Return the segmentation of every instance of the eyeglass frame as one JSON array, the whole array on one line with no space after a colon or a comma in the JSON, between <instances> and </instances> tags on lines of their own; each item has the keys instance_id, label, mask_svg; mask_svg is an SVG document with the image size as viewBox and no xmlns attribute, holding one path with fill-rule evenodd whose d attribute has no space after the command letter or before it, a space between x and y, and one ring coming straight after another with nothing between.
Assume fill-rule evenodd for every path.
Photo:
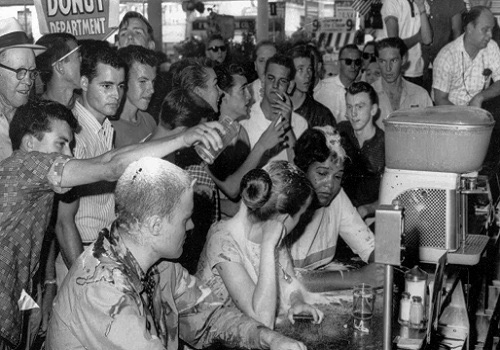
<instances>
[{"instance_id":1,"label":"eyeglass frame","mask_svg":"<svg viewBox=\"0 0 500 350\"><path fill-rule=\"evenodd\" d=\"M346 58L341 58L343 59L339 59L339 61L345 61L345 62L347 66L351 66L353 62L354 64L355 62L355 66L361 67L362 63L362 59L360 58L356 59Z\"/></svg>"},{"instance_id":2,"label":"eyeglass frame","mask_svg":"<svg viewBox=\"0 0 500 350\"><path fill-rule=\"evenodd\" d=\"M225 45L221 45L223 46L212 46L208 48L207 47L207 51L211 51L215 53L220 51L222 52L226 52L227 49Z\"/></svg>"},{"instance_id":3,"label":"eyeglass frame","mask_svg":"<svg viewBox=\"0 0 500 350\"><path fill-rule=\"evenodd\" d=\"M11 67L6 66L0 63L0 68L3 68L16 73L16 78L20 81L24 79L28 73L29 71L29 76L30 80L34 81L38 77L40 73L39 70L35 69L31 69L21 68L15 69ZM22 76L21 77L18 75L22 74Z\"/></svg>"}]
</instances>

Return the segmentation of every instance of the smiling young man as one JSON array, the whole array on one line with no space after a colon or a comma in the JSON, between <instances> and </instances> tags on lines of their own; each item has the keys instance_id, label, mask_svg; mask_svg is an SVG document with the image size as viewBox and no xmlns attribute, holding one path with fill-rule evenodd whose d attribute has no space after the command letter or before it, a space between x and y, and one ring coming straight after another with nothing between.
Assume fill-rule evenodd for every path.
<instances>
[{"instance_id":1,"label":"smiling young man","mask_svg":"<svg viewBox=\"0 0 500 350\"><path fill-rule=\"evenodd\" d=\"M345 89L349 87L356 79L361 69L362 64L361 53L357 46L353 44L350 44L343 47L339 53L339 73L337 76L326 78L320 81L314 90L314 99L329 108L335 118L337 123L346 120Z\"/></svg>"},{"instance_id":2,"label":"smiling young man","mask_svg":"<svg viewBox=\"0 0 500 350\"><path fill-rule=\"evenodd\" d=\"M348 121L339 122L338 129L344 141L344 146L347 157L342 186L351 201L358 211L362 218L373 216L378 205L379 187L385 164L385 153L384 132L375 124L374 119L378 113L378 99L377 94L371 85L365 82L354 82L347 90L346 95L347 115Z\"/></svg>"},{"instance_id":3,"label":"smiling young man","mask_svg":"<svg viewBox=\"0 0 500 350\"><path fill-rule=\"evenodd\" d=\"M263 94L261 103L252 105L249 119L241 121L241 125L245 128L249 136L250 145L253 149L267 128L274 123L275 127L286 131L285 140L265 153L270 160L286 160L293 162L294 155L293 150L296 140L308 127L307 122L303 117L292 111L292 104L287 92L291 81L295 75L295 68L291 58L283 55L278 54L270 58L266 63L265 78L263 85Z\"/></svg>"},{"instance_id":4,"label":"smiling young man","mask_svg":"<svg viewBox=\"0 0 500 350\"><path fill-rule=\"evenodd\" d=\"M294 84L291 94L292 105L294 106L294 112L304 117L308 122L309 127L329 125L335 126L336 122L334 117L330 110L322 104L316 101L310 94L310 89L313 83L314 68L312 62L311 50L305 45L299 45L291 49L288 54L293 59L295 70Z\"/></svg>"},{"instance_id":5,"label":"smiling young man","mask_svg":"<svg viewBox=\"0 0 500 350\"><path fill-rule=\"evenodd\" d=\"M201 141L208 147L220 148L221 144L219 133L205 125L200 125L174 137L112 151L96 158L81 160L71 158L71 148L73 133L77 129L78 123L70 110L55 101L30 101L17 110L11 123L10 136L15 152L0 163L0 242L3 249L0 252L0 273L3 277L0 286L0 349L17 349L26 342L35 340L41 316L40 309L29 303L35 297L33 279L38 269L42 243L52 210L54 192L65 193L72 187L102 181L116 181L127 165L136 160L147 156L162 157L182 147L188 147L195 142ZM41 298L40 292L36 297ZM28 330L28 318L30 326Z\"/></svg>"},{"instance_id":6,"label":"smiling young man","mask_svg":"<svg viewBox=\"0 0 500 350\"><path fill-rule=\"evenodd\" d=\"M118 148L124 146L141 142L147 136L153 132L156 127L156 123L154 119L150 114L146 112L154 92L154 84L156 77L157 58L154 52L140 46L132 45L119 50L118 54L126 63L128 67L128 76L126 96L124 103L119 116L115 117L112 121L115 133L114 146Z\"/></svg>"},{"instance_id":7,"label":"smiling young man","mask_svg":"<svg viewBox=\"0 0 500 350\"><path fill-rule=\"evenodd\" d=\"M384 130L384 126L383 121L394 111L405 108L409 108L428 107L433 105L431 98L425 89L420 86L409 81L403 77L403 68L409 59L407 46L402 39L395 37L391 37L377 42L375 54L381 70L381 78L373 83L374 88L377 93L379 101L380 115L376 122L378 127Z\"/></svg>"}]
</instances>

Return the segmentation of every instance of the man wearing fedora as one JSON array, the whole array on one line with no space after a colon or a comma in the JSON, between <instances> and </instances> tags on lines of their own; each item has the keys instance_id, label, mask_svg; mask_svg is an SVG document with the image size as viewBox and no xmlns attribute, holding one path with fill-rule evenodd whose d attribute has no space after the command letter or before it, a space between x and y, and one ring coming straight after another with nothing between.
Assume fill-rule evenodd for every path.
<instances>
[{"instance_id":1,"label":"man wearing fedora","mask_svg":"<svg viewBox=\"0 0 500 350\"><path fill-rule=\"evenodd\" d=\"M27 35L23 30L19 22L14 18L0 19L0 160L4 159L12 154L12 145L9 136L9 125L17 108L27 103L30 91L34 81L38 74L35 63L35 56L45 50L45 47L32 44Z\"/></svg>"}]
</instances>

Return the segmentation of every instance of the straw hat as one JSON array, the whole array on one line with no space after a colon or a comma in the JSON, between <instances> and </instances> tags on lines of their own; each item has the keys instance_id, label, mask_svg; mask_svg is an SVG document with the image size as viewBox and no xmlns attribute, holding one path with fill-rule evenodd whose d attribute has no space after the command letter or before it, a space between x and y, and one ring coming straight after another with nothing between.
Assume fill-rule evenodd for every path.
<instances>
[{"instance_id":1,"label":"straw hat","mask_svg":"<svg viewBox=\"0 0 500 350\"><path fill-rule=\"evenodd\" d=\"M25 48L34 50L35 56L47 49L43 46L37 45L31 43L27 35L24 31L20 24L15 18L11 17L12 18L0 19L0 53L8 49L17 48Z\"/></svg>"}]
</instances>

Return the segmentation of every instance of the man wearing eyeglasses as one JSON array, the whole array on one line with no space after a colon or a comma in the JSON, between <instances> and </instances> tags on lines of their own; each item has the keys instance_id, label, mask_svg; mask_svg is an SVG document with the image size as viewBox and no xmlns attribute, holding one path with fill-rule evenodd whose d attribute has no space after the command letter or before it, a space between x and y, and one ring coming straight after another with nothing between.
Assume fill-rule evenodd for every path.
<instances>
[{"instance_id":1,"label":"man wearing eyeglasses","mask_svg":"<svg viewBox=\"0 0 500 350\"><path fill-rule=\"evenodd\" d=\"M348 44L341 49L339 53L339 73L337 76L326 78L320 81L314 90L314 99L329 108L335 118L337 123L346 120L346 112L345 89L349 87L357 78L362 65L361 53L357 46L353 44Z\"/></svg>"},{"instance_id":2,"label":"man wearing eyeglasses","mask_svg":"<svg viewBox=\"0 0 500 350\"><path fill-rule=\"evenodd\" d=\"M45 47L31 44L26 34L19 23L15 18L0 19L0 160L4 159L12 154L12 145L9 136L9 125L17 108L27 103L30 91L38 74L35 62L35 55L45 50Z\"/></svg>"},{"instance_id":3,"label":"man wearing eyeglasses","mask_svg":"<svg viewBox=\"0 0 500 350\"><path fill-rule=\"evenodd\" d=\"M399 38L393 37L377 42L375 54L381 70L381 78L374 82L373 86L378 95L379 100L380 116L376 121L378 127L384 130L383 120L385 119L394 111L405 108L409 108L428 107L433 105L431 98L425 89L420 86L409 81L403 77L403 72L402 67L407 64L409 52L403 40Z\"/></svg>"},{"instance_id":4,"label":"man wearing eyeglasses","mask_svg":"<svg viewBox=\"0 0 500 350\"><path fill-rule=\"evenodd\" d=\"M206 52L206 57L221 64L226 60L227 52L227 48L224 41L223 37L219 34L211 35L207 41Z\"/></svg>"}]
</instances>

